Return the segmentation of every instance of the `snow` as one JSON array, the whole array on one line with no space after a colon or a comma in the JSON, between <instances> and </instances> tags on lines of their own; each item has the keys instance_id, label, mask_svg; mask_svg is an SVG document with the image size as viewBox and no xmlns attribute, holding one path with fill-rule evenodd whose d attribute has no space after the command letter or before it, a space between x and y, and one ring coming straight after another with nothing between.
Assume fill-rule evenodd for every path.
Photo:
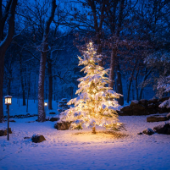
<instances>
[{"instance_id":1,"label":"snow","mask_svg":"<svg viewBox=\"0 0 170 170\"><path fill-rule=\"evenodd\" d=\"M166 135L155 134L151 136L144 135L137 135L137 133L142 131L147 128L151 128L162 123L158 122L152 123L146 123L146 116L120 116L120 122L125 123L126 131L118 132L129 135L121 138L115 138L110 134L97 133L96 135L91 133L91 130L87 129L83 130L69 130L61 131L54 129L55 122L48 121L43 123L36 122L30 123L25 123L29 121L34 121L38 118L36 117L21 119L13 119L17 121L14 123L10 122L10 126L13 132L10 136L10 141L7 141L5 136L0 137L0 169L9 170L28 169L39 169L43 170L50 169L61 170L65 169L69 170L105 170L103 169L112 170L123 170L132 169L137 170L148 169L160 169L164 170L169 169L170 165L169 159L170 155L169 149L170 147L170 136ZM24 139L24 137L30 137L34 134L42 134L47 139L44 142L36 144L31 142L31 139ZM0 129L6 128L7 123L0 123ZM103 129L97 129L97 131L103 131Z\"/></svg>"},{"instance_id":2,"label":"snow","mask_svg":"<svg viewBox=\"0 0 170 170\"><path fill-rule=\"evenodd\" d=\"M26 106L22 106L22 99L12 98L12 106L11 104L9 108L10 110L10 116L19 115L27 115L25 114L30 113L31 115L35 114L38 114L38 102L36 99L34 103L34 100L29 100L28 105L28 112L26 112ZM52 101L53 110L48 110L48 106L44 107L47 117L51 117L51 114L50 116L49 114L50 112L54 112L58 113L57 108L58 110L58 103L56 101ZM4 103L4 115L6 115L6 106ZM48 100L43 101L48 103ZM53 117L53 114L52 116Z\"/></svg>"}]
</instances>

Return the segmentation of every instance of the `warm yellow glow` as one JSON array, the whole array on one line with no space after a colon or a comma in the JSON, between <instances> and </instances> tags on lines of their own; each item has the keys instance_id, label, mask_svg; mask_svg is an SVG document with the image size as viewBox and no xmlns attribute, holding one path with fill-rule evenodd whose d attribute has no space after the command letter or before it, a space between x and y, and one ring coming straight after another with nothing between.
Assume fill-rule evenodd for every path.
<instances>
[{"instance_id":1,"label":"warm yellow glow","mask_svg":"<svg viewBox=\"0 0 170 170\"><path fill-rule=\"evenodd\" d=\"M6 96L5 99L5 105L11 105L12 103L12 97L10 96Z\"/></svg>"},{"instance_id":2,"label":"warm yellow glow","mask_svg":"<svg viewBox=\"0 0 170 170\"><path fill-rule=\"evenodd\" d=\"M118 94L112 90L113 89L107 86L109 79L110 78L106 77L106 76L109 70L107 68L105 71L104 67L99 66L98 63L101 59L101 56L97 54L94 47L92 42L91 41L87 47L88 51L84 51L84 53L83 57L79 57L79 65L83 65L85 67L81 70L86 74L84 77L78 79L79 83L78 88L79 88L76 92L77 95L78 93L78 97L70 100L68 103L69 105L74 104L74 107L72 107L64 112L61 113L61 120L63 121L67 120L68 121L72 121L71 127L74 129L81 128L84 126L91 127L97 126L101 126L109 129L113 129L121 124L116 124L117 120L118 122L117 116L116 107L119 106L117 100L116 102L116 98L119 98L119 94Z\"/></svg>"},{"instance_id":3,"label":"warm yellow glow","mask_svg":"<svg viewBox=\"0 0 170 170\"><path fill-rule=\"evenodd\" d=\"M49 104L46 102L45 101L44 106L47 106Z\"/></svg>"}]
</instances>

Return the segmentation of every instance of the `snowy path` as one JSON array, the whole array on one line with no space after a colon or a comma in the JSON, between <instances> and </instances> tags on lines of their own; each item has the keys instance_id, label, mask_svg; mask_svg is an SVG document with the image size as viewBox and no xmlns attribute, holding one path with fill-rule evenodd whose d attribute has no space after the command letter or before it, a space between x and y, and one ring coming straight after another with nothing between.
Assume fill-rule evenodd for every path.
<instances>
[{"instance_id":1,"label":"snowy path","mask_svg":"<svg viewBox=\"0 0 170 170\"><path fill-rule=\"evenodd\" d=\"M135 169L143 170L156 169L169 170L170 168L170 136L155 134L151 136L143 135L137 135L137 133L143 130L147 127L152 127L161 123L146 123L146 116L136 116L130 117L120 117L120 121L126 124L127 131L123 133L127 133L130 136L120 139L115 139L108 135L104 135L100 134L96 135L88 134L87 131L58 131L53 128L54 122L36 123L38 122L30 123L24 123L37 118L19 119L15 119L17 123L9 123L14 133L10 137L10 141L6 142L6 137L0 137L0 169L11 170L39 169L44 170L48 169L53 170L67 169L76 170L102 170L106 169L115 170L137 170ZM30 139L22 139L26 136L31 136L35 133L39 133L45 135L46 141L38 144L32 143ZM6 127L6 123L0 124L0 129ZM85 132L85 134L74 135L78 132Z\"/></svg>"}]
</instances>

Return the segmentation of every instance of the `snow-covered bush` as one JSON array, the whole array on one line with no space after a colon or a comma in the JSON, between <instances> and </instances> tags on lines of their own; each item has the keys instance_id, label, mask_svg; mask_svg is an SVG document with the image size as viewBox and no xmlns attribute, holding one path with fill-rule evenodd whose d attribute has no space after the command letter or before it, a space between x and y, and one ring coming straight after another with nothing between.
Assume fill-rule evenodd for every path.
<instances>
[{"instance_id":1,"label":"snow-covered bush","mask_svg":"<svg viewBox=\"0 0 170 170\"><path fill-rule=\"evenodd\" d=\"M156 73L155 75L154 73L154 80L155 84L154 89L156 90L157 94L158 97L162 97L164 94L168 94L170 91L170 68L169 70L170 64L170 52L164 51L158 51L153 54L148 56L145 60L145 64L146 63L148 67L151 67L155 69ZM165 107L170 108L170 100L166 100L159 106L161 107Z\"/></svg>"},{"instance_id":2,"label":"snow-covered bush","mask_svg":"<svg viewBox=\"0 0 170 170\"><path fill-rule=\"evenodd\" d=\"M93 127L93 132L96 126L101 126L110 129L115 129L119 127L122 123L117 123L118 121L116 109L120 106L119 105L116 99L121 95L118 94L106 85L109 83L109 78L105 76L108 74L108 70L106 70L102 67L97 64L101 59L101 55L98 55L91 41L87 46L87 51L83 51L83 57L79 57L79 65L84 65L84 68L80 71L84 71L86 75L83 77L78 79L79 83L78 88L80 88L76 91L77 97L69 101L68 104L70 105L74 104L75 106L61 113L61 121L69 121L73 123L71 125L72 129L80 129L84 127Z\"/></svg>"},{"instance_id":3,"label":"snow-covered bush","mask_svg":"<svg viewBox=\"0 0 170 170\"><path fill-rule=\"evenodd\" d=\"M170 93L170 76L166 76L168 77L160 77L158 83L157 89L160 91L162 91L162 93ZM167 101L166 99L163 103L161 103L159 107L164 108L162 107L170 108L170 97Z\"/></svg>"}]
</instances>

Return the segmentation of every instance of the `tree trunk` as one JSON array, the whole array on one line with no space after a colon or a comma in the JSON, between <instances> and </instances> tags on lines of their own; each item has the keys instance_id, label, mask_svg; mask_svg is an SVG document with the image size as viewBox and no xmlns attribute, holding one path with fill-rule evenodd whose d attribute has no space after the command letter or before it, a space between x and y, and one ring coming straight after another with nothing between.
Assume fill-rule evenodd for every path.
<instances>
[{"instance_id":1,"label":"tree trunk","mask_svg":"<svg viewBox=\"0 0 170 170\"><path fill-rule=\"evenodd\" d=\"M52 110L52 100L53 88L52 84L53 85L52 71L52 65L50 61L48 63L48 69L49 83L49 88L48 101L48 109L51 110Z\"/></svg>"},{"instance_id":2,"label":"tree trunk","mask_svg":"<svg viewBox=\"0 0 170 170\"><path fill-rule=\"evenodd\" d=\"M36 82L37 78L36 80L36 74L35 76L34 89L34 102L35 104L36 94Z\"/></svg>"},{"instance_id":3,"label":"tree trunk","mask_svg":"<svg viewBox=\"0 0 170 170\"><path fill-rule=\"evenodd\" d=\"M28 88L27 95L27 99L26 112L28 112L28 103L30 92L30 78L29 76Z\"/></svg>"},{"instance_id":4,"label":"tree trunk","mask_svg":"<svg viewBox=\"0 0 170 170\"><path fill-rule=\"evenodd\" d=\"M4 26L5 23L7 19L7 15L8 17L8 32L6 37L4 38L3 39L3 35L1 35L0 40L0 122L4 121L3 120L3 86L4 68L4 63L5 53L12 40L12 39L14 32L14 21L15 9L17 4L17 0L11 0L7 2L7 7L6 5L5 13L3 17L4 17L5 22L4 22L0 22L0 29L1 29L3 33ZM2 11L0 11L1 18L2 20ZM0 4L0 9L2 6L2 4Z\"/></svg>"},{"instance_id":5,"label":"tree trunk","mask_svg":"<svg viewBox=\"0 0 170 170\"><path fill-rule=\"evenodd\" d=\"M24 107L26 104L25 90L24 82L23 75L22 62L22 56L20 53L20 76L21 80L20 78L21 82L22 93L23 105Z\"/></svg>"},{"instance_id":6,"label":"tree trunk","mask_svg":"<svg viewBox=\"0 0 170 170\"><path fill-rule=\"evenodd\" d=\"M123 93L122 82L121 78L120 67L118 63L117 70L117 92L122 95L118 100L118 101L120 105L124 105L124 100Z\"/></svg>"},{"instance_id":7,"label":"tree trunk","mask_svg":"<svg viewBox=\"0 0 170 170\"><path fill-rule=\"evenodd\" d=\"M45 52L41 52L40 66L39 75L38 90L38 121L43 122L45 121L45 117L44 104L44 88L45 72L46 58L46 54ZM44 49L47 49L48 45L47 47L47 44L46 44L43 49L45 50L43 51L47 51Z\"/></svg>"},{"instance_id":8,"label":"tree trunk","mask_svg":"<svg viewBox=\"0 0 170 170\"><path fill-rule=\"evenodd\" d=\"M136 92L136 99L139 100L138 89L138 79L139 71L139 67L136 74L135 84Z\"/></svg>"},{"instance_id":9,"label":"tree trunk","mask_svg":"<svg viewBox=\"0 0 170 170\"><path fill-rule=\"evenodd\" d=\"M113 48L111 54L111 60L110 64L111 62L110 67L110 71L109 78L110 80L109 87L113 88L114 84L114 75L115 63L116 51L117 50Z\"/></svg>"},{"instance_id":10,"label":"tree trunk","mask_svg":"<svg viewBox=\"0 0 170 170\"><path fill-rule=\"evenodd\" d=\"M0 122L3 122L4 118L3 117L3 84L4 70L4 65L5 51L4 52L1 48L0 51Z\"/></svg>"},{"instance_id":11,"label":"tree trunk","mask_svg":"<svg viewBox=\"0 0 170 170\"><path fill-rule=\"evenodd\" d=\"M144 86L145 82L149 76L152 72L153 68L151 68L147 73L147 68L145 72L146 72L146 73L143 79L141 87L139 94L139 99L142 99L143 89L144 91Z\"/></svg>"},{"instance_id":12,"label":"tree trunk","mask_svg":"<svg viewBox=\"0 0 170 170\"><path fill-rule=\"evenodd\" d=\"M48 47L48 37L50 26L54 17L55 10L57 6L56 5L56 1L54 0L52 0L52 8L51 13L45 24L44 32L43 34L42 47L40 63L39 79L38 86L38 121L40 122L44 122L45 120L44 101L44 88L45 72L46 59Z\"/></svg>"},{"instance_id":13,"label":"tree trunk","mask_svg":"<svg viewBox=\"0 0 170 170\"><path fill-rule=\"evenodd\" d=\"M8 81L7 94L10 95L11 93L11 79L10 77Z\"/></svg>"},{"instance_id":14,"label":"tree trunk","mask_svg":"<svg viewBox=\"0 0 170 170\"><path fill-rule=\"evenodd\" d=\"M137 59L134 66L134 67L132 71L129 83L128 89L127 102L128 103L129 103L130 95L130 91L133 78L134 74L138 61Z\"/></svg>"}]
</instances>

